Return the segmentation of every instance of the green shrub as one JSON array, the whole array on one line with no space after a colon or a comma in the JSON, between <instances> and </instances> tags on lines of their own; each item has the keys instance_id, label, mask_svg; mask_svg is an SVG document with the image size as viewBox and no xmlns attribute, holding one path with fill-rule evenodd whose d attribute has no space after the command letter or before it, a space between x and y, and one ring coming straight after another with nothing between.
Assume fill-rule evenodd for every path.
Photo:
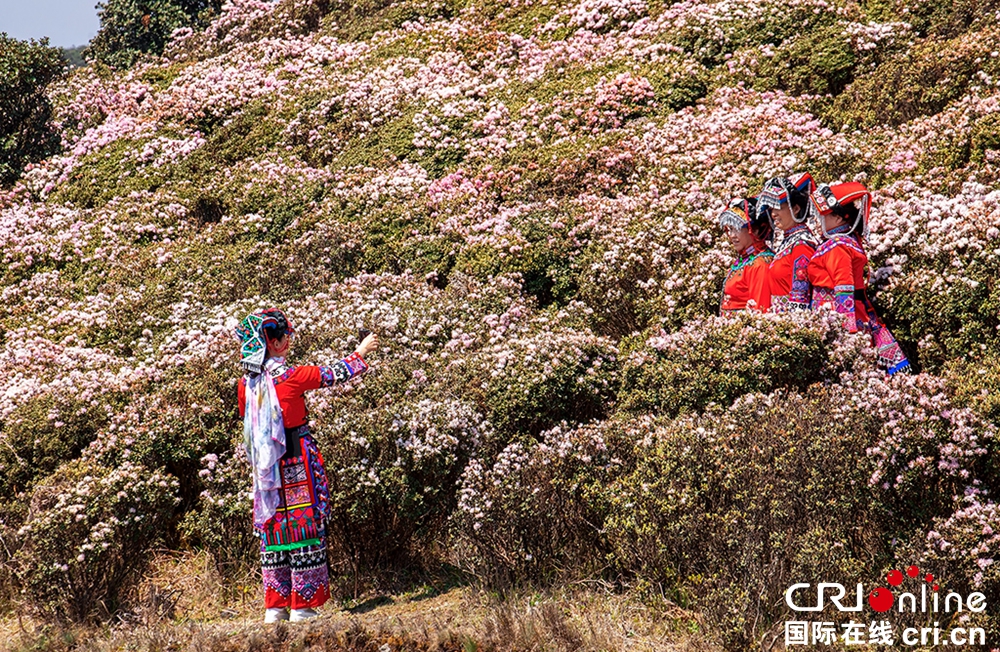
<instances>
[{"instance_id":1,"label":"green shrub","mask_svg":"<svg viewBox=\"0 0 1000 652\"><path fill-rule=\"evenodd\" d=\"M995 353L977 361L953 360L945 368L945 377L949 384L949 388L958 403L972 408L983 418L996 425L1000 425L1000 359Z\"/></svg>"},{"instance_id":2,"label":"green shrub","mask_svg":"<svg viewBox=\"0 0 1000 652\"><path fill-rule=\"evenodd\" d=\"M610 487L612 508L606 526L616 562L638 577L663 587L674 600L703 611L731 649L748 649L784 612L783 592L792 582L821 577L826 581L855 581L888 553L888 542L880 528L885 517L867 483L873 469L864 452L878 431L877 424L861 410L839 415L840 397L830 390L816 389L805 395L780 392L769 396L747 395L727 411L713 410L698 418L679 420L657 432L648 447L637 452L637 468Z\"/></svg>"},{"instance_id":3,"label":"green shrub","mask_svg":"<svg viewBox=\"0 0 1000 652\"><path fill-rule=\"evenodd\" d=\"M482 386L490 420L500 433L510 438L525 434L536 435L562 421L580 423L605 416L616 391L618 370L617 352L610 340L577 330L556 327L511 340L485 351L476 364L483 379ZM572 304L568 309L579 310L579 304Z\"/></svg>"},{"instance_id":4,"label":"green shrub","mask_svg":"<svg viewBox=\"0 0 1000 652\"><path fill-rule=\"evenodd\" d=\"M74 462L66 465L34 489L28 519L15 536L17 547L9 563L21 586L20 601L24 609L49 617L81 621L113 616L129 606L139 580L151 561L150 549L162 538L174 512L178 481L167 474L128 463L112 470L85 462Z\"/></svg>"},{"instance_id":5,"label":"green shrub","mask_svg":"<svg viewBox=\"0 0 1000 652\"><path fill-rule=\"evenodd\" d=\"M996 335L1000 326L1000 288L993 282L1000 270L1000 259L995 254L977 255L967 262L962 275L972 281L940 284L940 279L949 277L952 268L951 259L925 260L924 265L931 273L912 275L907 282L894 284L884 294L891 308L891 320L886 320L894 334L900 341L917 343L916 360L922 369L937 371L949 360L974 358L986 354L996 354L998 342Z\"/></svg>"},{"instance_id":6,"label":"green shrub","mask_svg":"<svg viewBox=\"0 0 1000 652\"><path fill-rule=\"evenodd\" d=\"M210 554L221 575L231 581L238 581L259 572L260 554L260 541L252 526L251 472L241 440L233 446L233 451L220 454L209 453L200 459L202 469L199 473L199 486L203 487L197 506L187 512L180 524L180 530L189 545L198 546Z\"/></svg>"},{"instance_id":7,"label":"green shrub","mask_svg":"<svg viewBox=\"0 0 1000 652\"><path fill-rule=\"evenodd\" d=\"M774 57L766 58L754 82L755 86L767 88L780 88L793 94L838 95L852 80L857 61L853 47L841 23L810 31L776 49Z\"/></svg>"},{"instance_id":8,"label":"green shrub","mask_svg":"<svg viewBox=\"0 0 1000 652\"><path fill-rule=\"evenodd\" d=\"M576 274L573 261L577 248L569 232L572 227L572 218L549 208L524 211L518 211L509 217L510 231L507 236L510 248L516 248L517 254L511 255L497 243L466 245L454 260L454 268L484 281L502 274L519 274L524 292L537 300L539 306L544 308L552 304L565 305L575 293ZM562 224L558 230L553 228L552 224Z\"/></svg>"},{"instance_id":9,"label":"green shrub","mask_svg":"<svg viewBox=\"0 0 1000 652\"><path fill-rule=\"evenodd\" d=\"M947 38L951 38L969 30L974 26L991 26L994 17L1000 5L996 0L954 0L950 2L929 2L922 0L865 0L861 4L866 13L875 20L886 21L905 19L922 35L930 35Z\"/></svg>"},{"instance_id":10,"label":"green shrub","mask_svg":"<svg viewBox=\"0 0 1000 652\"><path fill-rule=\"evenodd\" d=\"M361 268L370 271L398 273L408 270L415 274L425 275L432 273L441 277L436 282L440 285L447 282L447 275L451 270L458 241L458 237L441 238L437 237L438 224L425 204L409 201L391 201L395 198L385 198L361 205L353 202L344 207L345 219L359 232ZM465 268L471 272L476 270Z\"/></svg>"},{"instance_id":11,"label":"green shrub","mask_svg":"<svg viewBox=\"0 0 1000 652\"><path fill-rule=\"evenodd\" d=\"M979 169L992 164L992 160L1000 146L1000 116L988 109L984 112L974 111L967 111L966 118L970 124L968 128L956 130L953 137L929 143L924 154L919 161L919 170L933 171L938 177L941 188L953 187L967 178L970 168ZM940 174L953 171L952 175Z\"/></svg>"},{"instance_id":12,"label":"green shrub","mask_svg":"<svg viewBox=\"0 0 1000 652\"><path fill-rule=\"evenodd\" d=\"M0 187L12 184L20 175L26 164L40 160L58 151L60 140L59 135L51 128L52 106L45 93L46 87L63 73L66 63L60 50L48 46L48 39L20 41L0 32Z\"/></svg>"},{"instance_id":13,"label":"green shrub","mask_svg":"<svg viewBox=\"0 0 1000 652\"><path fill-rule=\"evenodd\" d=\"M172 33L179 28L193 26L205 26L212 14L219 11L223 3L219 0L105 0L98 3L101 27L87 49L86 55L106 64L120 68L130 67L143 53L158 55L162 52Z\"/></svg>"},{"instance_id":14,"label":"green shrub","mask_svg":"<svg viewBox=\"0 0 1000 652\"><path fill-rule=\"evenodd\" d=\"M142 193L154 191L164 183L165 177L163 170L155 170L141 174L134 153L140 142L129 139L119 139L98 151L87 154L70 176L70 182L62 185L55 193L59 201L75 204L82 208L95 208L106 204L117 198L125 197L133 193Z\"/></svg>"},{"instance_id":15,"label":"green shrub","mask_svg":"<svg viewBox=\"0 0 1000 652\"><path fill-rule=\"evenodd\" d=\"M206 143L184 160L177 172L178 178L195 179L215 173L221 168L233 166L248 159L254 159L267 154L276 147L282 136L285 126L282 121L264 101L255 99L227 119L222 116L211 114L199 119L196 125L206 133ZM242 194L235 194L239 199Z\"/></svg>"},{"instance_id":16,"label":"green shrub","mask_svg":"<svg viewBox=\"0 0 1000 652\"><path fill-rule=\"evenodd\" d=\"M703 611L723 634L729 649L744 649L786 615L782 595L791 583L816 578L843 583L879 581L877 573L897 562L898 553L919 544L935 520L948 517L964 497L990 492L997 482L988 470L996 443L995 429L952 401L943 382L927 375L886 378L880 371L845 374L841 384L813 385L801 394L783 389L768 395L746 394L727 408L710 408L703 414L668 422L636 449L636 469L609 487L611 507L606 526L613 557L623 570L666 590L675 600Z\"/></svg>"},{"instance_id":17,"label":"green shrub","mask_svg":"<svg viewBox=\"0 0 1000 652\"><path fill-rule=\"evenodd\" d=\"M822 379L836 378L840 372L850 367L868 344L867 337L845 337L837 320L824 320L811 313L761 316L755 313L743 313L736 316L703 318L689 322L677 333L633 338L622 345L635 348L624 358L618 401L620 409L640 413L653 411L670 416L686 411L699 411L710 404L729 405L738 397L753 392L769 392L782 387L802 389Z\"/></svg>"},{"instance_id":18,"label":"green shrub","mask_svg":"<svg viewBox=\"0 0 1000 652\"><path fill-rule=\"evenodd\" d=\"M16 495L30 490L37 480L50 474L59 466L76 458L85 447L96 438L98 430L109 422L105 405L94 407L88 402L60 400L50 394L42 394L17 406L3 421L2 428L4 445L0 447L0 492L6 495Z\"/></svg>"},{"instance_id":19,"label":"green shrub","mask_svg":"<svg viewBox=\"0 0 1000 652\"><path fill-rule=\"evenodd\" d=\"M834 102L824 116L830 123L838 126L849 125L860 128L882 125L898 125L916 118L936 113L953 101L965 95L980 72L995 69L990 53L998 47L997 37L992 31L948 40L935 37L924 40L905 52L889 58L869 73L855 80Z\"/></svg>"},{"instance_id":20,"label":"green shrub","mask_svg":"<svg viewBox=\"0 0 1000 652\"><path fill-rule=\"evenodd\" d=\"M672 111L676 111L694 104L708 93L710 77L709 70L702 65L694 61L687 54L671 53L662 57L654 64L641 67L636 74L640 74L649 81L654 90L655 107Z\"/></svg>"},{"instance_id":21,"label":"green shrub","mask_svg":"<svg viewBox=\"0 0 1000 652\"><path fill-rule=\"evenodd\" d=\"M367 41L378 31L395 29L407 21L426 19L430 20L439 19L449 20L455 16L461 8L461 2L456 0L440 0L424 3L401 2L392 0L333 0L331 8L336 17L336 35L346 41Z\"/></svg>"},{"instance_id":22,"label":"green shrub","mask_svg":"<svg viewBox=\"0 0 1000 652\"><path fill-rule=\"evenodd\" d=\"M833 11L814 11L814 5L807 3L791 6L781 3L757 3L751 11L729 12L712 20L687 20L678 28L669 31L669 42L681 47L705 65L711 67L723 64L725 55L741 48L754 47L767 44L778 45L783 41L823 29L824 25L836 21L837 13Z\"/></svg>"}]
</instances>

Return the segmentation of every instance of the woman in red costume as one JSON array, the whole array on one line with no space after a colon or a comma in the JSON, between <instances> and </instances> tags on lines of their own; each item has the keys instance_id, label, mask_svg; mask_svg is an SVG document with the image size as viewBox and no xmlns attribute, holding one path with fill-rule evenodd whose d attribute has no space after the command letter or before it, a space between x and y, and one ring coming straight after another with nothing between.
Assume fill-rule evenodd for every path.
<instances>
[{"instance_id":1,"label":"woman in red costume","mask_svg":"<svg viewBox=\"0 0 1000 652\"><path fill-rule=\"evenodd\" d=\"M897 341L877 315L867 296L865 271L868 260L863 244L868 239L868 226L871 204L871 195L863 184L856 182L820 186L812 195L812 200L821 217L821 226L826 239L816 250L808 266L809 279L813 286L812 309L828 306L844 316L844 326L849 332L868 331L878 352L879 364L890 375L909 368L909 363Z\"/></svg>"},{"instance_id":2,"label":"woman in red costume","mask_svg":"<svg viewBox=\"0 0 1000 652\"><path fill-rule=\"evenodd\" d=\"M796 309L808 309L811 296L811 288L807 273L808 263L819 243L807 224L811 211L809 194L816 187L808 172L792 178L777 177L766 182L758 201L760 211L769 215L773 227L781 230L782 238L770 265L771 291L771 309L775 312L784 312Z\"/></svg>"},{"instance_id":3,"label":"woman in red costume","mask_svg":"<svg viewBox=\"0 0 1000 652\"><path fill-rule=\"evenodd\" d=\"M369 369L363 357L377 347L377 337L370 333L351 355L328 366L289 366L285 360L295 330L280 310L270 309L247 316L235 330L241 344L242 365L246 373L238 385L240 413L244 421L244 438L254 477L254 525L261 539L262 574L265 591L265 622L284 620L300 621L316 616L316 611L330 596L325 540L325 524L329 511L329 491L322 457L310 433L304 397L305 392L344 382Z\"/></svg>"},{"instance_id":4,"label":"woman in red costume","mask_svg":"<svg viewBox=\"0 0 1000 652\"><path fill-rule=\"evenodd\" d=\"M772 232L769 222L757 215L755 198L736 198L731 201L729 207L719 216L719 223L727 232L730 241L737 253L737 257L731 266L724 283L723 298L720 311L723 315L746 309L751 309L763 312L768 310L771 296L768 267L774 253L765 245Z\"/></svg>"}]
</instances>

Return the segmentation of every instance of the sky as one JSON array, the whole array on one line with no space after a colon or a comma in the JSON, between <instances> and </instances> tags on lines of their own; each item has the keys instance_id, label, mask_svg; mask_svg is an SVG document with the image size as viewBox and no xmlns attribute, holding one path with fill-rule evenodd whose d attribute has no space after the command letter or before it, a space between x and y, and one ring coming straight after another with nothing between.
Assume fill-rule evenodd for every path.
<instances>
[{"instance_id":1,"label":"sky","mask_svg":"<svg viewBox=\"0 0 1000 652\"><path fill-rule=\"evenodd\" d=\"M87 44L98 32L99 22L96 7L98 0L0 0L0 32L5 32L12 37L23 40L48 36L52 46L65 47Z\"/></svg>"}]
</instances>

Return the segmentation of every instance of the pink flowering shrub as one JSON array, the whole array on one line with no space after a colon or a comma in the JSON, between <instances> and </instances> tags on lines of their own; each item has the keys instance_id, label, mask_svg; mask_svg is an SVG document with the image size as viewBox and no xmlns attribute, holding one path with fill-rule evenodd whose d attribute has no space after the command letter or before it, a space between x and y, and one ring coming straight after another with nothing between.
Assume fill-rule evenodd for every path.
<instances>
[{"instance_id":1,"label":"pink flowering shrub","mask_svg":"<svg viewBox=\"0 0 1000 652\"><path fill-rule=\"evenodd\" d=\"M607 509L606 486L626 468L632 438L642 425L607 421L600 424L575 428L562 424L540 434L537 440L519 439L511 443L494 458L474 458L466 466L461 478L457 508L452 517L456 539L454 554L457 563L494 587L506 588L530 582L549 582L599 570L609 549L601 529Z\"/></svg>"},{"instance_id":2,"label":"pink flowering shrub","mask_svg":"<svg viewBox=\"0 0 1000 652\"><path fill-rule=\"evenodd\" d=\"M921 374L888 381L877 377L854 379L846 383L845 390L851 394L848 403L854 409L866 409L882 426L879 440L865 450L875 466L869 482L883 491L882 500L901 517L911 515L917 523L926 523L929 516L937 516L964 498L985 495L1000 485L995 463L991 461L997 447L995 426L982 420L972 409L961 407L949 396L944 382L937 378Z\"/></svg>"},{"instance_id":3,"label":"pink flowering shrub","mask_svg":"<svg viewBox=\"0 0 1000 652\"><path fill-rule=\"evenodd\" d=\"M1000 598L1000 568L993 560L1000 542L1000 509L993 501L970 497L952 515L935 520L934 528L927 533L924 550L921 556L922 567L933 568L944 589L967 595L974 591L985 595L987 604ZM958 619L962 626L980 626L991 632L998 624L995 610L988 609L982 614L964 614Z\"/></svg>"},{"instance_id":4,"label":"pink flowering shrub","mask_svg":"<svg viewBox=\"0 0 1000 652\"><path fill-rule=\"evenodd\" d=\"M886 275L874 300L878 309L888 313L887 321L904 341L913 343L910 349L919 363L929 369L940 369L948 360L973 359L995 352L996 334L1000 325L994 306L998 299L992 280L998 272L995 241L1000 225L1000 214L996 210L998 195L980 183L963 183L953 197L919 188L911 181L902 181L885 189L880 203L878 232L873 235L873 259ZM906 246L906 254L896 250L901 244Z\"/></svg>"},{"instance_id":5,"label":"pink flowering shrub","mask_svg":"<svg viewBox=\"0 0 1000 652\"><path fill-rule=\"evenodd\" d=\"M447 519L455 507L457 482L471 452L490 436L490 423L471 406L455 400L433 400L427 398L395 408L385 406L367 411L345 410L331 423L327 423L317 438L326 459L337 462L327 470L330 487L331 518L327 521L328 543L334 559L343 571L352 572L421 561L443 535Z\"/></svg>"},{"instance_id":6,"label":"pink flowering shrub","mask_svg":"<svg viewBox=\"0 0 1000 652\"><path fill-rule=\"evenodd\" d=\"M597 332L621 338L658 323L674 328L689 318L716 310L719 300L715 290L724 278L724 258L716 251L707 251L713 239L704 222L670 215L667 203L655 197L648 197L650 205L637 198L623 198L594 204L600 216L609 218L594 225L593 243L583 254L579 263L579 295L593 310L593 321ZM644 210L644 219L637 231L614 219L633 210ZM697 265L683 265L681 260L698 260Z\"/></svg>"},{"instance_id":7,"label":"pink flowering shrub","mask_svg":"<svg viewBox=\"0 0 1000 652\"><path fill-rule=\"evenodd\" d=\"M117 413L83 452L83 456L113 467L127 462L146 465L151 468L167 468L182 481L181 493L186 507L196 500L201 457L207 453L218 453L229 449L234 438L241 437L236 402L236 389L224 369L212 366L209 359L199 356L183 364L183 369L176 363L156 372L157 381L133 397L128 410ZM194 344L195 337L180 337L182 344ZM172 342L165 342L161 350L169 348Z\"/></svg>"},{"instance_id":8,"label":"pink flowering shrub","mask_svg":"<svg viewBox=\"0 0 1000 652\"><path fill-rule=\"evenodd\" d=\"M20 587L19 601L25 609L44 615L80 621L110 617L126 606L151 559L148 552L155 543L163 541L178 501L178 480L168 474L130 463L111 469L82 462L68 464L33 489L25 522L19 529L5 528L4 538L12 555L7 562Z\"/></svg>"}]
</instances>

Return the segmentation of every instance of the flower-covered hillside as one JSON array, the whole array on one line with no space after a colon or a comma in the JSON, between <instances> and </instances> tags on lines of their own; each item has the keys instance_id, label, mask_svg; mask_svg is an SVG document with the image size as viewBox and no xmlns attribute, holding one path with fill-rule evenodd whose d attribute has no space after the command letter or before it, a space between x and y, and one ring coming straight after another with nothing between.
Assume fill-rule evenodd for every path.
<instances>
[{"instance_id":1,"label":"flower-covered hillside","mask_svg":"<svg viewBox=\"0 0 1000 652\"><path fill-rule=\"evenodd\" d=\"M13 607L87 620L128 610L151 547L203 548L227 569L255 563L235 383L240 373L232 326L249 311L279 304L297 327L294 358L319 364L349 352L362 325L379 333L382 344L364 381L311 397L312 418L332 479L331 563L344 576L377 587L388 569L451 563L498 587L598 574L625 587L654 587L707 615L706 634L740 650L785 619L782 590L803 576L874 582L901 558L926 560L946 583L1000 600L1000 574L991 557L998 521L995 440L1000 274L1000 35L993 2L698 0L383 1L241 0L228 3L204 31L177 31L162 56L119 71L90 65L49 89L63 151L29 168L0 198L3 392L0 484L13 499L3 510L4 576ZM922 374L887 380L875 371L865 343L823 315L714 318L731 250L713 220L732 195L757 192L766 178L805 169L819 181L864 180L876 193L871 243L874 301Z\"/></svg>"}]
</instances>

